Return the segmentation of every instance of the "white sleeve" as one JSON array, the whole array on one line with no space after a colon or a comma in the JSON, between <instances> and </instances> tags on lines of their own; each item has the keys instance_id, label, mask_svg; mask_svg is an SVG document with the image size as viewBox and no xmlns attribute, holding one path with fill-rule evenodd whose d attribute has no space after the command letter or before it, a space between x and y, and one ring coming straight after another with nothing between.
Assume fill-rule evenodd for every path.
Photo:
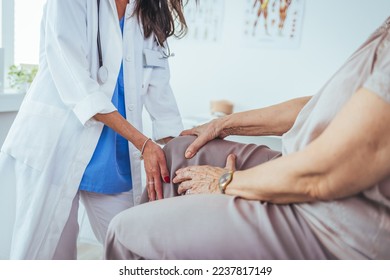
<instances>
[{"instance_id":1,"label":"white sleeve","mask_svg":"<svg viewBox=\"0 0 390 280\"><path fill-rule=\"evenodd\" d=\"M48 66L61 98L65 105L69 107L84 126L96 113L107 113L115 111L116 109L107 96L100 89L100 85L91 76L88 60L88 51L89 49L87 35L87 0L48 0L46 8L45 43L45 48Z\"/></svg>"},{"instance_id":2,"label":"white sleeve","mask_svg":"<svg viewBox=\"0 0 390 280\"><path fill-rule=\"evenodd\" d=\"M145 107L149 114L152 120L153 138L155 140L159 140L168 137L177 137L183 129L182 119L173 93L170 84L170 73L168 59L164 59L166 60L165 66L152 66L152 70L151 72L145 97ZM158 49L159 47L154 48Z\"/></svg>"}]
</instances>

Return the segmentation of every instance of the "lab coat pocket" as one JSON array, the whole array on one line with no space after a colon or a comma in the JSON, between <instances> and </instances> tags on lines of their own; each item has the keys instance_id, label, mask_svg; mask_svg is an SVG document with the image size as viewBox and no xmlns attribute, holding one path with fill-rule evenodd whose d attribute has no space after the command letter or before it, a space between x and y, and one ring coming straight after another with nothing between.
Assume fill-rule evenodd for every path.
<instances>
[{"instance_id":1,"label":"lab coat pocket","mask_svg":"<svg viewBox=\"0 0 390 280\"><path fill-rule=\"evenodd\" d=\"M18 114L9 132L2 148L2 151L29 166L42 172L48 159L52 157L61 133L66 117L67 111L62 109L47 105L39 102L35 102L30 100L26 100Z\"/></svg>"},{"instance_id":2,"label":"lab coat pocket","mask_svg":"<svg viewBox=\"0 0 390 280\"><path fill-rule=\"evenodd\" d=\"M160 51L148 49L144 49L143 54L144 59L143 63L144 67L143 72L143 83L142 85L143 89L143 93L146 94L151 83L152 83L153 75L157 72L166 72L167 69L168 71L168 59L163 57L162 53Z\"/></svg>"}]
</instances>

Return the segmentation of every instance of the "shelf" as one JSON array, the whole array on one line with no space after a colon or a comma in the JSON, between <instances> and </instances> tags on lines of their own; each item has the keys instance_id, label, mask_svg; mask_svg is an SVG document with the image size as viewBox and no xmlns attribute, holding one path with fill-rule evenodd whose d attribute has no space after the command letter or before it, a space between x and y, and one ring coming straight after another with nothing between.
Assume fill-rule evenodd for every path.
<instances>
[{"instance_id":1,"label":"shelf","mask_svg":"<svg viewBox=\"0 0 390 280\"><path fill-rule=\"evenodd\" d=\"M23 93L0 93L0 113L9 112L14 112L18 111L21 104L24 98L25 94Z\"/></svg>"}]
</instances>

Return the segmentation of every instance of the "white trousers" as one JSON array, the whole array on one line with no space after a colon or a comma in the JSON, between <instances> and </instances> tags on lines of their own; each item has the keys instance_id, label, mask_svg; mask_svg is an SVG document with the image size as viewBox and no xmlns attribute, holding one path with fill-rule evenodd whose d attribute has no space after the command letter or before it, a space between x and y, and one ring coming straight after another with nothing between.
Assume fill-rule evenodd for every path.
<instances>
[{"instance_id":1,"label":"white trousers","mask_svg":"<svg viewBox=\"0 0 390 280\"><path fill-rule=\"evenodd\" d=\"M73 200L71 211L62 233L54 254L53 259L62 260L68 260L77 259L77 240L79 231L78 216L79 202L80 198L86 210L91 226L96 237L99 242L104 245L104 242L109 224L113 217L120 212L131 207L133 205L132 200L132 191L111 195L101 194L83 191L79 191Z\"/></svg>"}]
</instances>

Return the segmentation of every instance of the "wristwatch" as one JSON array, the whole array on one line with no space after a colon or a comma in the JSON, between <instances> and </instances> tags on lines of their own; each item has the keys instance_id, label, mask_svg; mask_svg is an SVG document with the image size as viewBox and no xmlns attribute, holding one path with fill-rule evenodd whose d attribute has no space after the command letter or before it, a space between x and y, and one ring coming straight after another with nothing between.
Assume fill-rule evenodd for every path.
<instances>
[{"instance_id":1,"label":"wristwatch","mask_svg":"<svg viewBox=\"0 0 390 280\"><path fill-rule=\"evenodd\" d=\"M223 195L224 193L225 195L225 191L227 187L232 180L233 179L233 175L234 171L229 171L221 175L221 177L219 179L219 189Z\"/></svg>"}]
</instances>

